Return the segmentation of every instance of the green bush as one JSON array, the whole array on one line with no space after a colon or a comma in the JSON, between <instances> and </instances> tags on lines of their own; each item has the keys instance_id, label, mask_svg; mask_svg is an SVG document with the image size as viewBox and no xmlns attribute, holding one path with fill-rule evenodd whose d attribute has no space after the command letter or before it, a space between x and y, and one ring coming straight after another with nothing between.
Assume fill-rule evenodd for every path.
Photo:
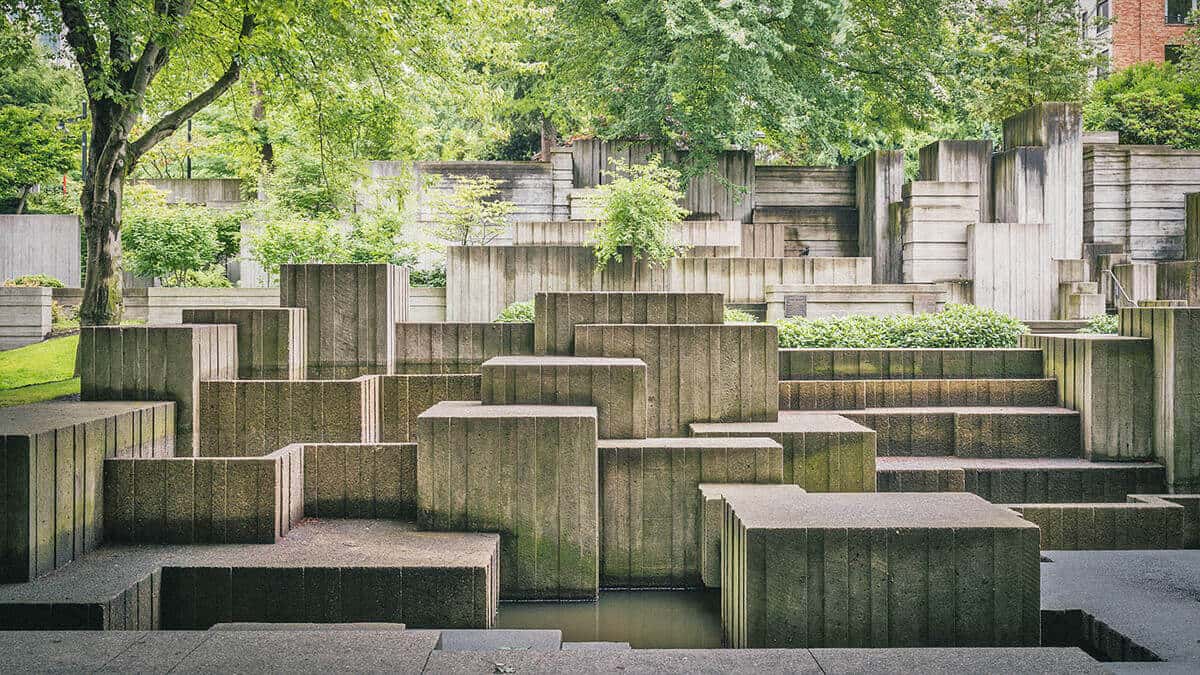
<instances>
[{"instance_id":1,"label":"green bush","mask_svg":"<svg viewBox=\"0 0 1200 675\"><path fill-rule=\"evenodd\" d=\"M341 237L328 218L309 218L277 210L269 210L262 218L260 230L248 235L251 257L257 262L273 277L277 277L281 264L331 263L339 261L341 253Z\"/></svg>"},{"instance_id":2,"label":"green bush","mask_svg":"<svg viewBox=\"0 0 1200 675\"><path fill-rule=\"evenodd\" d=\"M1103 314L1099 314L1089 317L1087 326L1077 331L1080 333L1103 334L1117 334L1119 331L1119 319L1117 315Z\"/></svg>"},{"instance_id":3,"label":"green bush","mask_svg":"<svg viewBox=\"0 0 1200 675\"><path fill-rule=\"evenodd\" d=\"M196 287L219 288L230 288L232 284L226 275L225 270L221 265L213 265L205 270L188 270L182 276L170 278L164 285L170 287Z\"/></svg>"},{"instance_id":4,"label":"green bush","mask_svg":"<svg viewBox=\"0 0 1200 675\"><path fill-rule=\"evenodd\" d=\"M1143 63L1118 71L1096 83L1084 109L1084 124L1087 129L1119 131L1122 144L1163 144L1181 148L1200 149L1200 79L1173 64Z\"/></svg>"},{"instance_id":5,"label":"green bush","mask_svg":"<svg viewBox=\"0 0 1200 675\"><path fill-rule=\"evenodd\" d=\"M680 248L675 240L674 231L688 212L677 204L683 198L681 174L674 169L662 166L660 157L653 154L645 165L628 165L611 158L613 180L597 188L591 203L600 213L598 225L593 229L589 242L595 253L597 269L603 269L611 261L622 262L621 248L631 249L634 260L643 259L661 265L678 255Z\"/></svg>"},{"instance_id":6,"label":"green bush","mask_svg":"<svg viewBox=\"0 0 1200 675\"><path fill-rule=\"evenodd\" d=\"M432 233L438 240L460 245L485 245L505 232L508 217L517 207L511 202L498 199L500 181L483 175L473 177L463 176L458 178L451 193L431 199L433 220Z\"/></svg>"},{"instance_id":7,"label":"green bush","mask_svg":"<svg viewBox=\"0 0 1200 675\"><path fill-rule=\"evenodd\" d=\"M446 287L446 268L444 263L440 263L432 267L426 268L418 268L410 270L409 283L411 287L442 288Z\"/></svg>"},{"instance_id":8,"label":"green bush","mask_svg":"<svg viewBox=\"0 0 1200 675\"><path fill-rule=\"evenodd\" d=\"M723 323L757 323L756 317L744 311L727 307L724 310Z\"/></svg>"},{"instance_id":9,"label":"green bush","mask_svg":"<svg viewBox=\"0 0 1200 675\"><path fill-rule=\"evenodd\" d=\"M187 273L209 269L225 251L226 245L221 240L220 232L223 225L227 228L228 215L203 207L167 204L165 193L148 186L132 185L127 188L123 205L124 211L121 238L128 270L139 276L162 279L168 285L183 285Z\"/></svg>"},{"instance_id":10,"label":"green bush","mask_svg":"<svg viewBox=\"0 0 1200 675\"><path fill-rule=\"evenodd\" d=\"M952 348L1012 347L1017 345L1019 337L1029 329L1017 319L996 311L971 305L952 305L939 313L910 315L872 316L861 315L819 319L790 318L777 321L780 348L903 348L907 347Z\"/></svg>"},{"instance_id":11,"label":"green bush","mask_svg":"<svg viewBox=\"0 0 1200 675\"><path fill-rule=\"evenodd\" d=\"M534 301L526 301L524 302L514 302L504 309L493 321L497 323L528 323L534 321L535 313Z\"/></svg>"},{"instance_id":12,"label":"green bush","mask_svg":"<svg viewBox=\"0 0 1200 675\"><path fill-rule=\"evenodd\" d=\"M44 274L31 274L24 275L5 281L3 285L9 287L35 287L64 288L65 284L57 278Z\"/></svg>"}]
</instances>

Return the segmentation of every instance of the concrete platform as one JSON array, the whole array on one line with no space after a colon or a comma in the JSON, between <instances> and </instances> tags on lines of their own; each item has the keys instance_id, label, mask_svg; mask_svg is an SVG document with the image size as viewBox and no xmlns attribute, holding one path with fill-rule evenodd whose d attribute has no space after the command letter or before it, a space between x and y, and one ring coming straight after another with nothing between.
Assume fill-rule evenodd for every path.
<instances>
[{"instance_id":1,"label":"concrete platform","mask_svg":"<svg viewBox=\"0 0 1200 675\"><path fill-rule=\"evenodd\" d=\"M1162 493L1166 487L1165 468L1150 462L1093 462L1078 458L983 459L948 457L881 457L877 459L879 492L971 492L997 504L1032 503L1069 503L1124 502L1128 495Z\"/></svg>"},{"instance_id":2,"label":"concrete platform","mask_svg":"<svg viewBox=\"0 0 1200 675\"><path fill-rule=\"evenodd\" d=\"M955 406L951 407L921 407L875 408L862 411L840 411L845 417L877 431L877 456L927 456L948 455L977 458L994 458L1081 457L1080 418L1076 411L1057 407L1017 407Z\"/></svg>"},{"instance_id":3,"label":"concrete platform","mask_svg":"<svg viewBox=\"0 0 1200 675\"><path fill-rule=\"evenodd\" d=\"M1052 378L1010 378L1004 379L976 378L972 379L850 380L794 380L780 381L780 410L854 410L874 408L945 406L1057 406L1057 381Z\"/></svg>"},{"instance_id":4,"label":"concrete platform","mask_svg":"<svg viewBox=\"0 0 1200 675\"><path fill-rule=\"evenodd\" d=\"M926 349L922 348L900 349L812 348L812 349L779 349L780 380L927 379L1004 378L1039 378L1044 376L1040 350L1011 348L997 349Z\"/></svg>"},{"instance_id":5,"label":"concrete platform","mask_svg":"<svg viewBox=\"0 0 1200 675\"><path fill-rule=\"evenodd\" d=\"M775 422L695 423L690 425L691 435L698 437L764 437L773 439L783 446L784 482L798 485L808 491L821 492L873 492L875 488L875 432L838 414L797 412L781 412Z\"/></svg>"},{"instance_id":6,"label":"concrete platform","mask_svg":"<svg viewBox=\"0 0 1200 675\"><path fill-rule=\"evenodd\" d=\"M1124 503L1090 504L1026 504L1006 505L1031 522L1038 524L1041 531L1041 545L1044 550L1121 550L1176 549L1183 548L1186 510L1184 506L1155 497L1131 497Z\"/></svg>"},{"instance_id":7,"label":"concrete platform","mask_svg":"<svg viewBox=\"0 0 1200 675\"><path fill-rule=\"evenodd\" d=\"M553 292L535 294L534 354L575 354L575 326L582 324L718 324L723 320L724 297L719 293L643 292Z\"/></svg>"},{"instance_id":8,"label":"concrete platform","mask_svg":"<svg viewBox=\"0 0 1200 675\"><path fill-rule=\"evenodd\" d=\"M1038 646L1040 634L1038 595L1038 528L1008 510L967 494L894 493L890 494L802 494L784 498L747 494L726 502L721 581L722 622L727 642L735 647L829 647Z\"/></svg>"},{"instance_id":9,"label":"concrete platform","mask_svg":"<svg viewBox=\"0 0 1200 675\"><path fill-rule=\"evenodd\" d=\"M701 576L703 585L708 588L720 588L721 534L724 523L726 501L736 500L739 495L764 495L768 498L786 499L793 495L803 493L799 486L789 484L777 485L769 485L722 483L707 483L697 486L702 502Z\"/></svg>"},{"instance_id":10,"label":"concrete platform","mask_svg":"<svg viewBox=\"0 0 1200 675\"><path fill-rule=\"evenodd\" d=\"M417 627L427 626L489 628L498 606L498 536L494 534L417 532L412 524L395 521L306 521L276 544L154 546L139 545L105 547L38 581L0 586L0 629L198 629L224 622L349 622L372 621L400 622Z\"/></svg>"}]
</instances>

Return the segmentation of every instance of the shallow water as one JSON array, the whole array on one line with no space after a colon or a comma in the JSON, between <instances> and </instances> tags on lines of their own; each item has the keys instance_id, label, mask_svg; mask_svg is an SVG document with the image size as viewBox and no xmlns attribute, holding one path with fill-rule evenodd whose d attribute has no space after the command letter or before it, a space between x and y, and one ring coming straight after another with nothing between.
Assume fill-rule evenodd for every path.
<instances>
[{"instance_id":1,"label":"shallow water","mask_svg":"<svg viewBox=\"0 0 1200 675\"><path fill-rule=\"evenodd\" d=\"M721 647L720 600L719 590L649 590L645 591L602 591L597 602L501 602L496 628L557 629L562 631L564 642L593 641L628 642L634 648L717 648Z\"/></svg>"}]
</instances>

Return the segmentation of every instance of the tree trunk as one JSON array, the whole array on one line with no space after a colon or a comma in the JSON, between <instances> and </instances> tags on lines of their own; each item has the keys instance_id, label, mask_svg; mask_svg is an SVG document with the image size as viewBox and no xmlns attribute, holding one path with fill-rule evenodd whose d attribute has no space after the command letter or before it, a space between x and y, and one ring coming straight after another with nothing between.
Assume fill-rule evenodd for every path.
<instances>
[{"instance_id":1,"label":"tree trunk","mask_svg":"<svg viewBox=\"0 0 1200 675\"><path fill-rule=\"evenodd\" d=\"M121 245L120 236L121 198L123 191L124 176L120 172L94 193L94 178L90 175L84 186L82 200L82 219L87 242L87 266L80 315L81 325L110 325L119 323L121 316ZM96 201L91 198L92 193L103 195L102 201Z\"/></svg>"},{"instance_id":2,"label":"tree trunk","mask_svg":"<svg viewBox=\"0 0 1200 675\"><path fill-rule=\"evenodd\" d=\"M26 185L21 188L19 200L16 209L16 214L19 215L24 213L24 209L26 205L28 196L30 192L31 187L30 185Z\"/></svg>"}]
</instances>

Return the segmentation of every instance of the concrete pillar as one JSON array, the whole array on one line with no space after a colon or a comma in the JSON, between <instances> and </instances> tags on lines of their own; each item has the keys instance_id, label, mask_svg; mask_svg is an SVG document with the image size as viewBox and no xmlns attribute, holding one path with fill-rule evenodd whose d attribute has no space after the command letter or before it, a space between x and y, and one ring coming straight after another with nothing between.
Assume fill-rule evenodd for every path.
<instances>
[{"instance_id":1,"label":"concrete pillar","mask_svg":"<svg viewBox=\"0 0 1200 675\"><path fill-rule=\"evenodd\" d=\"M1080 104L1065 102L1042 102L1005 120L1003 124L1003 143L1005 150L1028 146L1041 146L1045 148L1045 178L1043 196L1044 222L1051 224L1055 231L1053 256L1059 258L1078 258L1082 256L1083 232L1083 171L1082 116Z\"/></svg>"},{"instance_id":2,"label":"concrete pillar","mask_svg":"<svg viewBox=\"0 0 1200 675\"><path fill-rule=\"evenodd\" d=\"M873 283L899 283L899 258L894 256L899 250L890 246L896 237L890 226L889 212L891 203L901 201L901 191L904 181L904 153L900 150L877 150L867 154L856 163L856 204L859 222L858 231L859 255L873 258Z\"/></svg>"},{"instance_id":3,"label":"concrete pillar","mask_svg":"<svg viewBox=\"0 0 1200 675\"><path fill-rule=\"evenodd\" d=\"M182 321L186 324L231 324L237 327L238 379L263 379L300 380L305 378L307 367L307 327L306 310L297 308L241 308L211 309L182 309Z\"/></svg>"},{"instance_id":4,"label":"concrete pillar","mask_svg":"<svg viewBox=\"0 0 1200 675\"><path fill-rule=\"evenodd\" d=\"M919 179L925 181L964 182L976 182L980 185L979 198L980 222L995 222L992 204L991 180L993 144L991 140L939 140L921 148L919 152Z\"/></svg>"},{"instance_id":5,"label":"concrete pillar","mask_svg":"<svg viewBox=\"0 0 1200 675\"><path fill-rule=\"evenodd\" d=\"M1200 259L1200 192L1187 194L1186 199L1185 251L1185 258L1189 260Z\"/></svg>"}]
</instances>

